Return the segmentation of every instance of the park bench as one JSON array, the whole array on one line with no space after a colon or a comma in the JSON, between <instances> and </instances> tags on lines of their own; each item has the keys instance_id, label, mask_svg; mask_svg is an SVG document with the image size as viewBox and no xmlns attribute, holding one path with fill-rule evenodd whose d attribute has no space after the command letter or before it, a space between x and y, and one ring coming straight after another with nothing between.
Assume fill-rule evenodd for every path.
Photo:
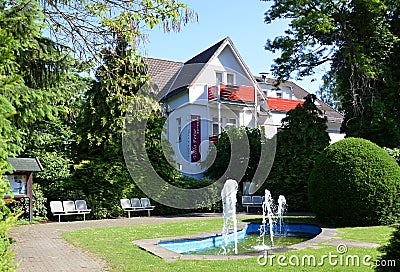
<instances>
[{"instance_id":1,"label":"park bench","mask_svg":"<svg viewBox=\"0 0 400 272\"><path fill-rule=\"evenodd\" d=\"M90 213L91 211L92 210L87 208L87 205L85 200L77 200L75 201L51 201L50 204L51 211L54 216L58 216L58 220L60 223L60 217L63 215L83 215L83 219L85 222L85 215Z\"/></svg>"},{"instance_id":2,"label":"park bench","mask_svg":"<svg viewBox=\"0 0 400 272\"><path fill-rule=\"evenodd\" d=\"M265 197L263 196L242 196L242 206L247 208L246 209L247 213L249 212L249 208L252 207L262 207L263 202Z\"/></svg>"},{"instance_id":3,"label":"park bench","mask_svg":"<svg viewBox=\"0 0 400 272\"><path fill-rule=\"evenodd\" d=\"M122 199L120 200L122 208L123 209L128 213L128 218L130 218L130 213L136 211L147 211L149 217L151 211L154 210L155 206L152 206L149 199L147 198L140 198L142 199L136 198L132 198L130 199Z\"/></svg>"}]
</instances>

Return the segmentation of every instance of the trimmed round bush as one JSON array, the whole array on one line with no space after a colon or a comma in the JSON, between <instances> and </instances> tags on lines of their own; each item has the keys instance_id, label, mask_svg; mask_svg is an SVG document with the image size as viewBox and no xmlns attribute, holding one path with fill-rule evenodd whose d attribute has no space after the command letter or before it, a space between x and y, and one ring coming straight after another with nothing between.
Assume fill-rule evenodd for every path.
<instances>
[{"instance_id":1,"label":"trimmed round bush","mask_svg":"<svg viewBox=\"0 0 400 272\"><path fill-rule=\"evenodd\" d=\"M392 223L399 218L400 204L400 168L394 159L383 149L368 140L356 138L346 138L329 146L318 156L309 178L309 200L312 209L322 221L339 225L360 226Z\"/></svg>"}]
</instances>

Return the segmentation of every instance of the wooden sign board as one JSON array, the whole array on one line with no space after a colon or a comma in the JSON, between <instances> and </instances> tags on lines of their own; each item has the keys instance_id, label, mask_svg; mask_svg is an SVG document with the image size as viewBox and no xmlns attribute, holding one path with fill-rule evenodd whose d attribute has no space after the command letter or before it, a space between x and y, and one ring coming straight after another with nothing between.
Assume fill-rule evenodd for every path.
<instances>
[{"instance_id":1,"label":"wooden sign board","mask_svg":"<svg viewBox=\"0 0 400 272\"><path fill-rule=\"evenodd\" d=\"M33 196L32 192L33 174L35 172L39 172L44 170L38 158L8 158L8 162L9 162L15 171L11 173L7 173L4 177L9 180L12 193L12 195L5 195L4 198L9 199L12 197L17 200L23 198L29 198L29 217L31 222L33 218Z\"/></svg>"}]
</instances>

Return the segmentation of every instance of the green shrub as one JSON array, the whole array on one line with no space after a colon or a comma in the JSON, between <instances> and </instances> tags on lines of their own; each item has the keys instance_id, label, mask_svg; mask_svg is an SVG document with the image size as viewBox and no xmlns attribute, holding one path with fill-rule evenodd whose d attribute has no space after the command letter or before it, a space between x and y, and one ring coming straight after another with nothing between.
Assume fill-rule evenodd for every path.
<instances>
[{"instance_id":1,"label":"green shrub","mask_svg":"<svg viewBox=\"0 0 400 272\"><path fill-rule=\"evenodd\" d=\"M47 219L47 210L46 205L47 199L44 197L43 192L40 185L36 183L33 183L32 189L33 197L33 217L37 219ZM8 205L11 211L15 213L23 212L21 216L18 218L23 219L29 219L29 198L23 198L18 201L14 201L10 204Z\"/></svg>"},{"instance_id":2,"label":"green shrub","mask_svg":"<svg viewBox=\"0 0 400 272\"><path fill-rule=\"evenodd\" d=\"M387 154L383 149L369 141L357 138L346 138L327 147L318 157L309 179L309 199L312 209L319 218L330 223L349 225L362 225L385 224L393 222L399 217L400 201L399 197L400 187L400 168L394 159Z\"/></svg>"},{"instance_id":3,"label":"green shrub","mask_svg":"<svg viewBox=\"0 0 400 272\"><path fill-rule=\"evenodd\" d=\"M399 271L400 261L400 225L398 225L393 233L389 242L386 246L379 248L380 251L384 253L380 258L379 263L383 264L382 265L376 267L376 271L380 271L391 272ZM390 265L388 261L392 262Z\"/></svg>"},{"instance_id":4,"label":"green shrub","mask_svg":"<svg viewBox=\"0 0 400 272\"><path fill-rule=\"evenodd\" d=\"M289 111L284 119L282 119L282 128L277 134L277 145L275 157L271 171L266 181L257 194L262 195L267 188L275 198L283 194L289 204L288 208L291 212L295 211L299 212L310 211L310 205L308 201L308 181L309 175L319 154L329 145L329 136L327 132L326 118L321 118L322 112L317 108L315 95L310 95L306 97L303 105L299 105L294 109Z\"/></svg>"},{"instance_id":5,"label":"green shrub","mask_svg":"<svg viewBox=\"0 0 400 272\"><path fill-rule=\"evenodd\" d=\"M397 162L400 166L400 149L398 148L393 148L395 149L386 148L385 146L384 150L397 161Z\"/></svg>"},{"instance_id":6,"label":"green shrub","mask_svg":"<svg viewBox=\"0 0 400 272\"><path fill-rule=\"evenodd\" d=\"M16 271L16 266L14 262L14 253L11 248L11 239L6 234L7 230L13 225L17 218L16 216L12 214L8 207L5 205L4 198L5 194L9 193L9 182L5 179L0 170L0 271Z\"/></svg>"},{"instance_id":7,"label":"green shrub","mask_svg":"<svg viewBox=\"0 0 400 272\"><path fill-rule=\"evenodd\" d=\"M59 196L59 200L71 200L82 199L86 200L88 207L93 210L89 216L96 219L100 219L116 217L123 215L124 213L121 207L120 198L142 197L146 197L136 185L130 176L125 164L123 160L107 161L103 161L100 157L89 161L85 161L80 164L75 166L75 172L72 178L64 182L64 186L60 192Z\"/></svg>"}]
</instances>

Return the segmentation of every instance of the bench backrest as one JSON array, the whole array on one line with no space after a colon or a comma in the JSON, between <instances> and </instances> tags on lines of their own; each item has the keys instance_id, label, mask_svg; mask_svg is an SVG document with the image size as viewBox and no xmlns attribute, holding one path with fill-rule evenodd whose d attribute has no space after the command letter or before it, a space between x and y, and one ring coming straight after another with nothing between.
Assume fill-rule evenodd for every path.
<instances>
[{"instance_id":1,"label":"bench backrest","mask_svg":"<svg viewBox=\"0 0 400 272\"><path fill-rule=\"evenodd\" d=\"M52 213L57 212L64 212L62 202L60 201L50 201L50 205L51 211Z\"/></svg>"},{"instance_id":2,"label":"bench backrest","mask_svg":"<svg viewBox=\"0 0 400 272\"><path fill-rule=\"evenodd\" d=\"M149 199L147 198L141 198L141 200L140 198L141 206L146 208L151 207L151 204Z\"/></svg>"},{"instance_id":3,"label":"bench backrest","mask_svg":"<svg viewBox=\"0 0 400 272\"><path fill-rule=\"evenodd\" d=\"M252 204L251 196L242 196L242 204Z\"/></svg>"},{"instance_id":4,"label":"bench backrest","mask_svg":"<svg viewBox=\"0 0 400 272\"><path fill-rule=\"evenodd\" d=\"M64 209L65 212L76 211L76 209L74 201L63 201L63 205Z\"/></svg>"},{"instance_id":5,"label":"bench backrest","mask_svg":"<svg viewBox=\"0 0 400 272\"><path fill-rule=\"evenodd\" d=\"M86 211L88 210L86 201L84 200L76 200L75 203L76 209L80 211Z\"/></svg>"},{"instance_id":6,"label":"bench backrest","mask_svg":"<svg viewBox=\"0 0 400 272\"><path fill-rule=\"evenodd\" d=\"M131 206L135 208L139 208L141 207L141 203L139 199L140 198L132 198L131 201Z\"/></svg>"},{"instance_id":7,"label":"bench backrest","mask_svg":"<svg viewBox=\"0 0 400 272\"><path fill-rule=\"evenodd\" d=\"M252 200L253 204L258 205L262 205L263 202L262 197L263 196L252 196Z\"/></svg>"},{"instance_id":8,"label":"bench backrest","mask_svg":"<svg viewBox=\"0 0 400 272\"><path fill-rule=\"evenodd\" d=\"M131 203L129 199L122 199L120 200L122 208L125 209L127 208L131 208Z\"/></svg>"}]
</instances>

